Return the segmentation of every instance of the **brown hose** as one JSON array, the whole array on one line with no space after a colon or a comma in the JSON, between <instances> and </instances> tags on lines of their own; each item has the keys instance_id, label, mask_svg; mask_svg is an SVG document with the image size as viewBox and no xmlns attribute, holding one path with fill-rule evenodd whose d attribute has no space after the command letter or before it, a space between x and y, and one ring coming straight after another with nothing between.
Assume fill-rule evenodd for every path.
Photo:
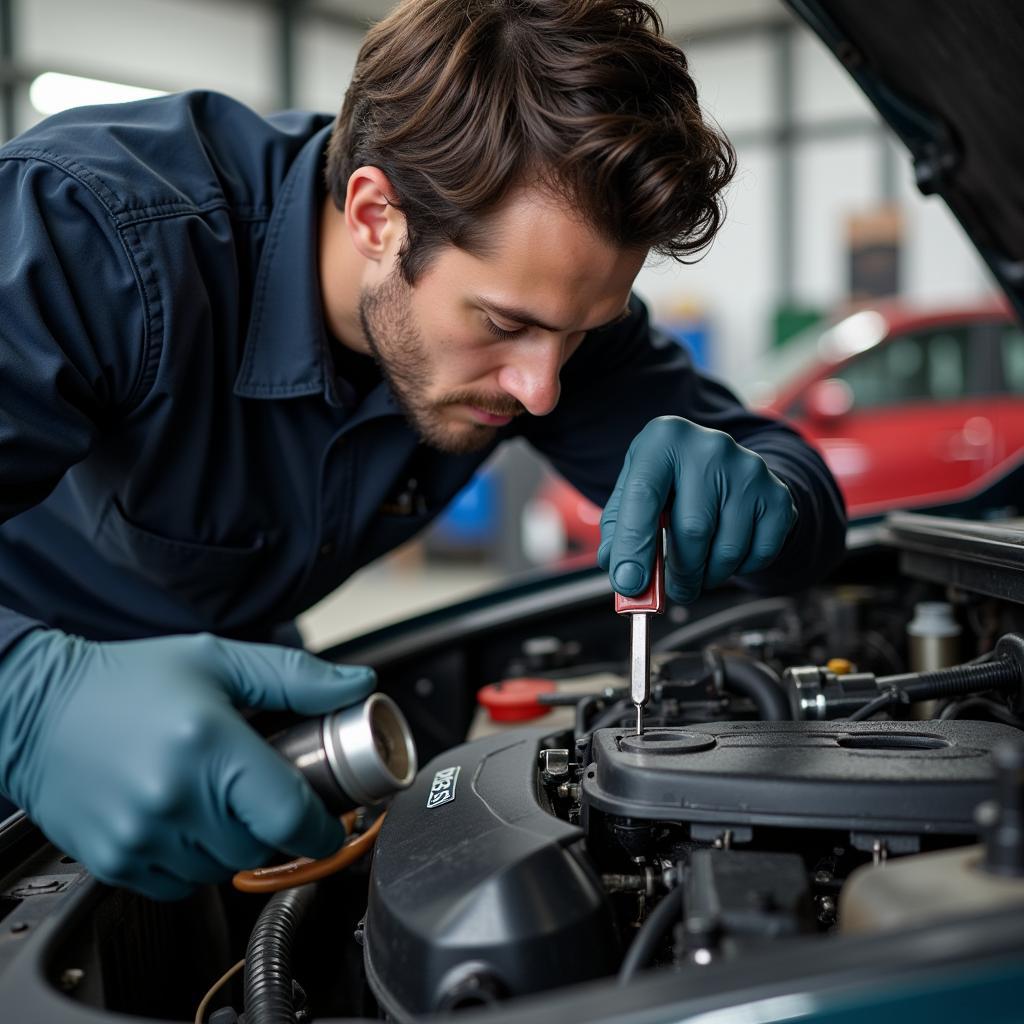
<instances>
[{"instance_id":1,"label":"brown hose","mask_svg":"<svg viewBox=\"0 0 1024 1024\"><path fill-rule=\"evenodd\" d=\"M319 880L344 869L363 856L372 848L387 813L382 813L365 832L353 838L349 838L343 846L331 856L321 859L299 858L284 864L240 871L235 874L232 881L233 886L240 891L251 893L269 893ZM351 833L357 814L353 811L341 817L347 832Z\"/></svg>"}]
</instances>

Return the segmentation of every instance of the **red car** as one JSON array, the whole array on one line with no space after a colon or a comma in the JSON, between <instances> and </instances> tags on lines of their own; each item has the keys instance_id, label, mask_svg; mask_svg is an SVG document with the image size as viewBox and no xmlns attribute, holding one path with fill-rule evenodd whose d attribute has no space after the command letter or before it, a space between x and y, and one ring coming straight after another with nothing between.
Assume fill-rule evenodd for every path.
<instances>
[{"instance_id":1,"label":"red car","mask_svg":"<svg viewBox=\"0 0 1024 1024\"><path fill-rule=\"evenodd\" d=\"M1024 332L1004 304L921 312L894 305L858 310L824 330L814 329L794 339L736 388L752 406L786 417L821 450L845 496L851 518L863 518L896 508L919 507L951 502L980 488L1024 447Z\"/></svg>"},{"instance_id":2,"label":"red car","mask_svg":"<svg viewBox=\"0 0 1024 1024\"><path fill-rule=\"evenodd\" d=\"M752 407L787 418L822 452L844 495L851 518L864 518L891 510L950 503L985 486L987 479L999 476L1024 447L1024 331L1004 303L993 300L991 304L923 312L895 304L882 304L854 312L825 328L814 326L767 355L746 380L729 382ZM536 561L551 561L557 546L564 553L597 551L600 511L562 479L552 477L543 484L523 521L528 533L531 517L537 531L555 528L546 545L538 545Z\"/></svg>"}]
</instances>

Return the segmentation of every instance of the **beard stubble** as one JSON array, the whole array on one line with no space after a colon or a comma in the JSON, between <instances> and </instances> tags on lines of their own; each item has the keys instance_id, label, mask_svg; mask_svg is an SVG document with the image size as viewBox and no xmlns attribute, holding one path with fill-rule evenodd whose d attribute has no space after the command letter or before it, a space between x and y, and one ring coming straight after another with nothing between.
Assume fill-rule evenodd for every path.
<instances>
[{"instance_id":1,"label":"beard stubble","mask_svg":"<svg viewBox=\"0 0 1024 1024\"><path fill-rule=\"evenodd\" d=\"M468 422L452 422L444 416L445 409L460 405L472 406L497 416L518 416L526 411L521 403L511 396L484 395L467 390L452 391L439 400L432 401L428 396L434 372L426 342L417 327L412 313L410 287L396 270L376 289L362 289L359 300L358 313L362 330L372 355L410 425L425 443L450 454L465 454L480 450L492 442L497 431L494 427Z\"/></svg>"}]
</instances>

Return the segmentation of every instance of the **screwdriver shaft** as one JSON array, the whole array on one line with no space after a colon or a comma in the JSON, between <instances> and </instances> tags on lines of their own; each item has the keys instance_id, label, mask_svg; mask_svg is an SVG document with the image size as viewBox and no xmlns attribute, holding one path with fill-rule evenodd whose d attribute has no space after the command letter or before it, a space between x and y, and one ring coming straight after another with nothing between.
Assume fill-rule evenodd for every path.
<instances>
[{"instance_id":1,"label":"screwdriver shaft","mask_svg":"<svg viewBox=\"0 0 1024 1024\"><path fill-rule=\"evenodd\" d=\"M630 641L630 681L631 699L637 709L637 735L643 735L643 713L650 696L651 665L650 660L650 616L664 611L666 601L665 594L664 531L667 520L662 512L655 540L655 550L651 577L643 593L630 597L615 593L615 611L621 615L629 615L631 620Z\"/></svg>"},{"instance_id":2,"label":"screwdriver shaft","mask_svg":"<svg viewBox=\"0 0 1024 1024\"><path fill-rule=\"evenodd\" d=\"M650 698L650 640L649 625L650 613L638 612L631 615L630 676L631 700L637 707L637 735L642 734L643 730L642 718L644 707Z\"/></svg>"}]
</instances>

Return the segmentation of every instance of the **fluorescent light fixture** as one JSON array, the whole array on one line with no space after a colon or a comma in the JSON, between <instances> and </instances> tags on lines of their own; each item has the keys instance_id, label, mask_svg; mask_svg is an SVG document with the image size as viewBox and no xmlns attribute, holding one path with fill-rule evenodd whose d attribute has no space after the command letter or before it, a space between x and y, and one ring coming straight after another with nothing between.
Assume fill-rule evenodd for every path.
<instances>
[{"instance_id":1,"label":"fluorescent light fixture","mask_svg":"<svg viewBox=\"0 0 1024 1024\"><path fill-rule=\"evenodd\" d=\"M45 72L36 77L30 85L29 94L31 104L40 114L49 115L78 106L123 102L166 95L166 92L100 80L52 72Z\"/></svg>"}]
</instances>

